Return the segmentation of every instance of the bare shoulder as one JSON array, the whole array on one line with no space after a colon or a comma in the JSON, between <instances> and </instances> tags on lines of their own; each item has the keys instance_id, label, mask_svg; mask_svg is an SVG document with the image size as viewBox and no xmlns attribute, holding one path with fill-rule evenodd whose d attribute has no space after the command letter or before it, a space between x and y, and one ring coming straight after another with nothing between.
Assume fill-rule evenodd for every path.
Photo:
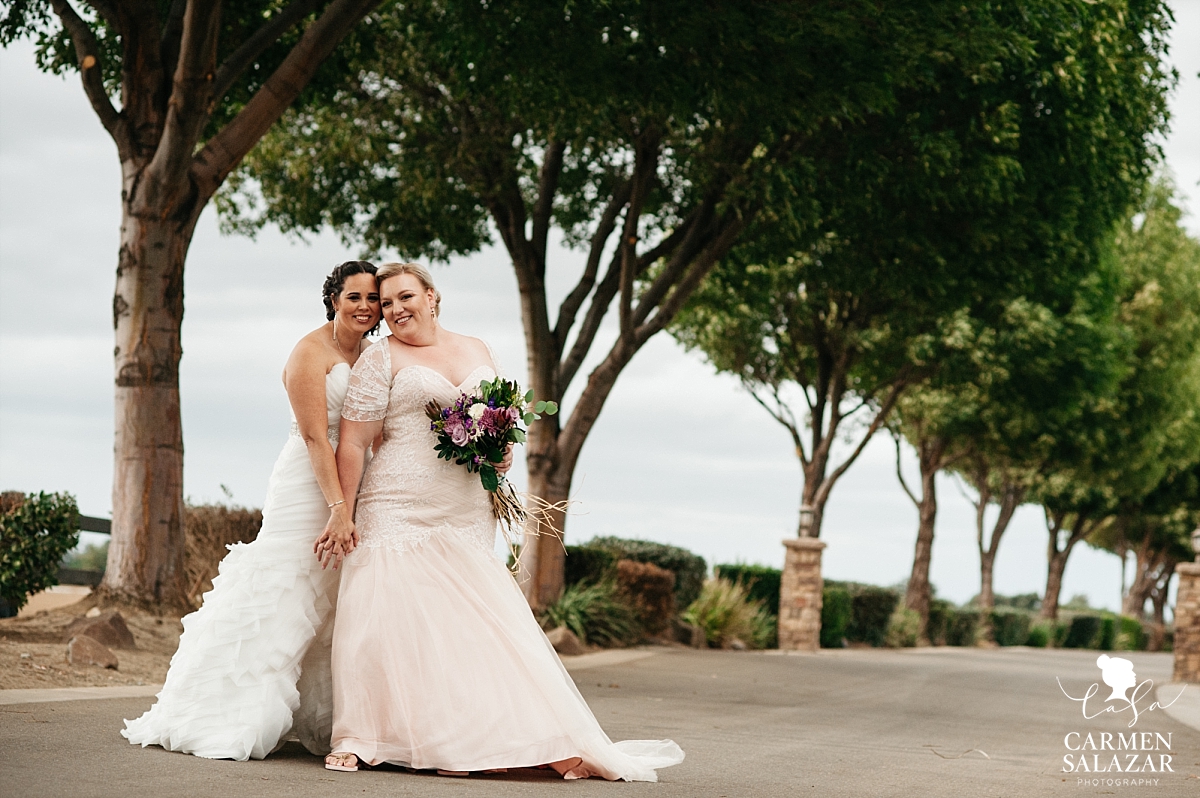
<instances>
[{"instance_id":1,"label":"bare shoulder","mask_svg":"<svg viewBox=\"0 0 1200 798\"><path fill-rule=\"evenodd\" d=\"M299 340L293 349L288 359L284 374L299 376L304 373L323 374L327 373L337 359L325 340L326 329L322 327L307 334Z\"/></svg>"},{"instance_id":2,"label":"bare shoulder","mask_svg":"<svg viewBox=\"0 0 1200 798\"><path fill-rule=\"evenodd\" d=\"M491 362L491 351L489 346L481 339L472 336L460 335L456 334L458 341L456 342L463 352L475 360L483 360L487 362Z\"/></svg>"}]
</instances>

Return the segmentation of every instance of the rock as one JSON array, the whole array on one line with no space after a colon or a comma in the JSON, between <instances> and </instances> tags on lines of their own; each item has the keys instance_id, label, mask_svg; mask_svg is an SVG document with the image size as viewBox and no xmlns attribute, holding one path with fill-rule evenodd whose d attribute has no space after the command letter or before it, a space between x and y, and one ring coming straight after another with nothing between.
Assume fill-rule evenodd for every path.
<instances>
[{"instance_id":1,"label":"rock","mask_svg":"<svg viewBox=\"0 0 1200 798\"><path fill-rule=\"evenodd\" d=\"M87 635L81 634L71 638L67 647L67 659L70 664L78 666L87 665L94 665L114 670L118 670L118 661L116 655L106 646Z\"/></svg>"},{"instance_id":2,"label":"rock","mask_svg":"<svg viewBox=\"0 0 1200 798\"><path fill-rule=\"evenodd\" d=\"M112 649L135 650L136 646L133 636L120 613L114 610L91 618L86 616L77 618L67 626L64 635L67 639L80 635L86 635Z\"/></svg>"},{"instance_id":3,"label":"rock","mask_svg":"<svg viewBox=\"0 0 1200 798\"><path fill-rule=\"evenodd\" d=\"M87 618L93 618L98 617L102 614L99 607L93 607L83 616Z\"/></svg>"},{"instance_id":4,"label":"rock","mask_svg":"<svg viewBox=\"0 0 1200 798\"><path fill-rule=\"evenodd\" d=\"M677 618L673 623L673 631L675 640L686 645L696 648L704 648L706 645L706 636L704 631L701 627L687 623Z\"/></svg>"},{"instance_id":5,"label":"rock","mask_svg":"<svg viewBox=\"0 0 1200 798\"><path fill-rule=\"evenodd\" d=\"M739 651L749 650L747 644L741 640L735 637L728 641L725 647L732 650Z\"/></svg>"},{"instance_id":6,"label":"rock","mask_svg":"<svg viewBox=\"0 0 1200 798\"><path fill-rule=\"evenodd\" d=\"M586 650L576 635L568 628L561 626L547 632L547 637L557 653L563 656L574 656L584 654Z\"/></svg>"}]
</instances>

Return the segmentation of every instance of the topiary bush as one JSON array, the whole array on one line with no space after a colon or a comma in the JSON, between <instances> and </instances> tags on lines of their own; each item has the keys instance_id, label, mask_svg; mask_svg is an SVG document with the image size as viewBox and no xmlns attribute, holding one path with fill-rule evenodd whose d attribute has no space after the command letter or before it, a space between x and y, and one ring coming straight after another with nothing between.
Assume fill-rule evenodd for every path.
<instances>
[{"instance_id":1,"label":"topiary bush","mask_svg":"<svg viewBox=\"0 0 1200 798\"><path fill-rule=\"evenodd\" d=\"M926 633L931 645L940 646L947 644L947 631L950 618L955 609L954 604L944 599L933 599L930 603L929 614Z\"/></svg>"},{"instance_id":2,"label":"topiary bush","mask_svg":"<svg viewBox=\"0 0 1200 798\"><path fill-rule=\"evenodd\" d=\"M587 545L565 547L566 555L564 565L564 586L568 587L581 582L598 583L612 577L618 559L611 551Z\"/></svg>"},{"instance_id":3,"label":"topiary bush","mask_svg":"<svg viewBox=\"0 0 1200 798\"><path fill-rule=\"evenodd\" d=\"M615 559L626 559L642 562L648 562L674 572L676 576L675 598L677 611L690 606L699 596L707 574L707 565L704 559L683 548L646 541L624 539L613 537L597 537L588 542L587 547L603 549L614 555Z\"/></svg>"},{"instance_id":4,"label":"topiary bush","mask_svg":"<svg viewBox=\"0 0 1200 798\"><path fill-rule=\"evenodd\" d=\"M1026 644L1029 638L1031 625L1031 617L1027 612L998 610L993 610L990 614L994 642L1000 646L1013 646Z\"/></svg>"},{"instance_id":5,"label":"topiary bush","mask_svg":"<svg viewBox=\"0 0 1200 798\"><path fill-rule=\"evenodd\" d=\"M1054 630L1053 624L1045 622L1032 624L1025 645L1032 647L1043 648L1048 646L1052 638Z\"/></svg>"},{"instance_id":6,"label":"topiary bush","mask_svg":"<svg viewBox=\"0 0 1200 798\"><path fill-rule=\"evenodd\" d=\"M1080 614L1071 619L1065 638L1062 643L1063 648L1093 648L1099 640L1102 623L1101 616Z\"/></svg>"},{"instance_id":7,"label":"topiary bush","mask_svg":"<svg viewBox=\"0 0 1200 798\"><path fill-rule=\"evenodd\" d=\"M768 566L740 564L721 564L714 566L714 575L732 582L739 582L747 587L750 597L754 600L763 602L764 607L773 615L778 616L781 585L782 571Z\"/></svg>"},{"instance_id":8,"label":"topiary bush","mask_svg":"<svg viewBox=\"0 0 1200 798\"><path fill-rule=\"evenodd\" d=\"M840 648L845 645L847 632L852 619L852 602L850 592L842 587L825 585L823 592L820 638L820 646L824 648Z\"/></svg>"},{"instance_id":9,"label":"topiary bush","mask_svg":"<svg viewBox=\"0 0 1200 798\"><path fill-rule=\"evenodd\" d=\"M13 615L25 605L28 595L57 584L57 572L64 555L77 545L79 537L77 503L71 495L64 493L22 494L18 492L6 492L0 496L0 595Z\"/></svg>"},{"instance_id":10,"label":"topiary bush","mask_svg":"<svg viewBox=\"0 0 1200 798\"><path fill-rule=\"evenodd\" d=\"M673 572L650 563L644 563L631 560L619 560L616 565L616 581L628 603L633 609L639 624L646 633L653 635L662 632L671 622L675 615L674 587L676 578Z\"/></svg>"},{"instance_id":11,"label":"topiary bush","mask_svg":"<svg viewBox=\"0 0 1200 798\"><path fill-rule=\"evenodd\" d=\"M1097 637L1094 643L1095 648L1104 651L1112 651L1114 645L1117 632L1117 624L1116 617L1111 615L1106 615L1101 618L1100 627Z\"/></svg>"},{"instance_id":12,"label":"topiary bush","mask_svg":"<svg viewBox=\"0 0 1200 798\"><path fill-rule=\"evenodd\" d=\"M683 620L704 630L709 647L729 647L740 641L751 648L764 648L769 646L777 633L776 619L765 608L762 603L751 599L744 585L721 578L714 578L705 582L700 594L681 616Z\"/></svg>"},{"instance_id":13,"label":"topiary bush","mask_svg":"<svg viewBox=\"0 0 1200 798\"><path fill-rule=\"evenodd\" d=\"M846 636L850 642L864 642L876 647L885 645L889 621L900 599L898 592L889 589L872 586L856 586L858 589L851 589L851 621Z\"/></svg>"},{"instance_id":14,"label":"topiary bush","mask_svg":"<svg viewBox=\"0 0 1200 798\"><path fill-rule=\"evenodd\" d=\"M979 625L979 609L967 607L953 610L947 621L946 644L953 646L975 646L977 638Z\"/></svg>"},{"instance_id":15,"label":"topiary bush","mask_svg":"<svg viewBox=\"0 0 1200 798\"><path fill-rule=\"evenodd\" d=\"M615 581L607 580L595 584L577 583L567 588L556 602L545 609L540 619L543 627L547 629L565 625L583 642L606 646L630 644L641 638L641 630L637 622L635 612Z\"/></svg>"},{"instance_id":16,"label":"topiary bush","mask_svg":"<svg viewBox=\"0 0 1200 798\"><path fill-rule=\"evenodd\" d=\"M1141 621L1127 616L1118 616L1116 634L1113 644L1113 649L1121 651L1139 651L1144 649L1146 644L1146 636Z\"/></svg>"}]
</instances>

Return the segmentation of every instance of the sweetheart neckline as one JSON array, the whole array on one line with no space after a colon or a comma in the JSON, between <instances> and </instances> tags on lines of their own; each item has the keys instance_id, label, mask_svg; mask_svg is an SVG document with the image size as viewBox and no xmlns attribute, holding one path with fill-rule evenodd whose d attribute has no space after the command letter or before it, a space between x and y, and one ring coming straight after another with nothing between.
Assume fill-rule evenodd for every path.
<instances>
[{"instance_id":1,"label":"sweetheart neckline","mask_svg":"<svg viewBox=\"0 0 1200 798\"><path fill-rule=\"evenodd\" d=\"M421 364L412 364L399 368L393 378L393 379L401 373L407 370L417 368L431 372L439 377L448 385L461 391L464 384L481 369L493 369L489 364L481 364L467 374L462 381L456 384L439 371L431 367Z\"/></svg>"}]
</instances>

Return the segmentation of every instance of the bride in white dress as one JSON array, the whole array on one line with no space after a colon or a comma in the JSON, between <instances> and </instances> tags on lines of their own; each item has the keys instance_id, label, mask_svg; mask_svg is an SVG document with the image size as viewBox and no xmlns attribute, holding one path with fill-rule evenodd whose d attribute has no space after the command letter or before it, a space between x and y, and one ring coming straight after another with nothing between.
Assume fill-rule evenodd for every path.
<instances>
[{"instance_id":1,"label":"bride in white dress","mask_svg":"<svg viewBox=\"0 0 1200 798\"><path fill-rule=\"evenodd\" d=\"M337 558L333 557L334 570L325 568L334 552L322 551L322 562L314 554L315 542L328 522L332 529L353 529L336 473L335 451L339 421L351 369L368 343L364 336L378 326L380 312L374 265L352 260L335 268L324 285L323 296L329 322L299 340L282 374L293 413L292 431L273 469L263 509L263 525L254 542L232 546L199 610L183 618L184 631L156 704L140 718L126 721L122 733L132 744L154 745L207 758L262 759L293 734L315 755L329 752L332 712L330 644L338 583Z\"/></svg>"},{"instance_id":2,"label":"bride in white dress","mask_svg":"<svg viewBox=\"0 0 1200 798\"><path fill-rule=\"evenodd\" d=\"M334 711L332 749L325 766L334 770L357 770L359 764L395 763L450 775L549 764L565 777L656 781L656 769L682 762L684 752L671 740L611 741L604 733L542 631L512 576L494 553L496 523L479 476L438 457L424 406L432 399L445 406L497 373L491 350L481 341L444 330L437 321L439 297L427 270L415 264L385 264L377 272L383 314L392 335L368 348L354 368L344 408L337 470L347 503L356 503L355 525L360 542L345 559L333 643ZM363 454L381 432L383 442L363 475Z\"/></svg>"}]
</instances>

